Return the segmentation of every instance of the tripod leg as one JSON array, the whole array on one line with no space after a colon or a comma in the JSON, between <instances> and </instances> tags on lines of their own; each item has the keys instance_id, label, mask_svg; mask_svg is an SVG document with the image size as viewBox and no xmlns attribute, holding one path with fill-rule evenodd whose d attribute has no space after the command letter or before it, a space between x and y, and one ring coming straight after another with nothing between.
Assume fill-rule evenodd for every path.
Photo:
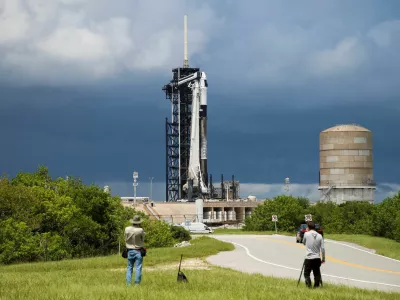
<instances>
[{"instance_id":1,"label":"tripod leg","mask_svg":"<svg viewBox=\"0 0 400 300\"><path fill-rule=\"evenodd\" d=\"M183 255L181 253L181 257L178 271L178 277L181 269L181 264Z\"/></svg>"},{"instance_id":2,"label":"tripod leg","mask_svg":"<svg viewBox=\"0 0 400 300\"><path fill-rule=\"evenodd\" d=\"M298 281L297 286L298 286L301 279L302 274L305 266L305 260L304 260L300 275Z\"/></svg>"}]
</instances>

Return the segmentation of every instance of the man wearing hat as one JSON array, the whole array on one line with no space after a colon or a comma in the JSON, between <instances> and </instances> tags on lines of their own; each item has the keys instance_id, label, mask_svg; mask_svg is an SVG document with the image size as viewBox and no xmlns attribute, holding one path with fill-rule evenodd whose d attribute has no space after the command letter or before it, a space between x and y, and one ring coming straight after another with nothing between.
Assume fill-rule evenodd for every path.
<instances>
[{"instance_id":1,"label":"man wearing hat","mask_svg":"<svg viewBox=\"0 0 400 300\"><path fill-rule=\"evenodd\" d=\"M133 267L136 261L135 285L139 285L141 281L142 273L142 266L143 258L140 249L144 247L144 241L145 233L143 229L140 225L142 222L140 216L136 215L130 221L132 225L125 228L125 239L126 247L128 251L128 263L126 275L126 283L130 287L132 280Z\"/></svg>"}]
</instances>

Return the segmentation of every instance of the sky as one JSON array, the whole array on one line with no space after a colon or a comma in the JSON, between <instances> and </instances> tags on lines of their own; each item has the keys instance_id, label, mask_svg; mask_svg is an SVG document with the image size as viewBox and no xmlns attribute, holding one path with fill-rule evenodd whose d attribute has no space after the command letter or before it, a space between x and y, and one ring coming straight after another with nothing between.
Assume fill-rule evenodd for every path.
<instances>
[{"instance_id":1,"label":"sky","mask_svg":"<svg viewBox=\"0 0 400 300\"><path fill-rule=\"evenodd\" d=\"M318 200L319 132L336 124L356 123L373 131L374 176L377 183L376 203L400 190L400 120L398 116L400 111L400 2L393 0L382 1L362 0L347 1L310 0L300 1L258 0L246 1L220 0L216 1L60 0L0 0L0 134L3 139L0 158L0 171L14 177L18 171L32 172L40 165L47 165L52 176L76 175L89 184L109 185L114 195L133 196L132 173L135 169L139 174L138 196L148 196L150 192L149 177L153 177L153 199L165 201L165 118L171 118L171 106L161 89L172 77L171 69L183 65L183 15L188 14L189 36L189 64L206 72L208 80L208 167L215 180L223 173L226 179L234 175L241 184L241 196L256 195L259 199L283 194L285 177L290 177L292 195Z\"/></svg>"}]
</instances>

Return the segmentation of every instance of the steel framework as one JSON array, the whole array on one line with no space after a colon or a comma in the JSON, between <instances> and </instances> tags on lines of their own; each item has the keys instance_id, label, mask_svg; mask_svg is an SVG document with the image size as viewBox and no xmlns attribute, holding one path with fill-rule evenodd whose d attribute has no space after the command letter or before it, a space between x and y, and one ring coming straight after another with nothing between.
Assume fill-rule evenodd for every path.
<instances>
[{"instance_id":1,"label":"steel framework","mask_svg":"<svg viewBox=\"0 0 400 300\"><path fill-rule=\"evenodd\" d=\"M183 198L188 198L182 187L186 182L188 178L188 170L190 150L190 137L192 94L192 90L186 85L178 86L174 84L181 78L200 71L200 68L192 68L187 67L183 68L176 68L172 70L173 74L173 78L169 83L162 88L165 92L166 98L170 100L172 107L172 119L170 123L166 117L165 131L166 131L166 202L176 201Z\"/></svg>"}]
</instances>

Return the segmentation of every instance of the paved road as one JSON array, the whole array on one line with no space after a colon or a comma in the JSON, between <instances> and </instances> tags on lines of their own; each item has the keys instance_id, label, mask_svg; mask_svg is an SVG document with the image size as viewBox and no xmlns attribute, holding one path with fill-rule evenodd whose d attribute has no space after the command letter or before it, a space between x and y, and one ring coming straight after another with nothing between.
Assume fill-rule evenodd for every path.
<instances>
[{"instance_id":1,"label":"paved road","mask_svg":"<svg viewBox=\"0 0 400 300\"><path fill-rule=\"evenodd\" d=\"M298 280L300 273L305 253L304 246L295 242L295 237L291 237L276 235L211 235L215 238L224 241L234 243L236 250L220 253L207 259L209 263L216 265L250 273L259 273L276 277L292 278ZM364 248L342 242L325 240L326 262L321 268L322 275L324 283L334 283L371 289L400 292L400 261L374 254ZM304 276L300 284L304 284Z\"/></svg>"}]
</instances>

